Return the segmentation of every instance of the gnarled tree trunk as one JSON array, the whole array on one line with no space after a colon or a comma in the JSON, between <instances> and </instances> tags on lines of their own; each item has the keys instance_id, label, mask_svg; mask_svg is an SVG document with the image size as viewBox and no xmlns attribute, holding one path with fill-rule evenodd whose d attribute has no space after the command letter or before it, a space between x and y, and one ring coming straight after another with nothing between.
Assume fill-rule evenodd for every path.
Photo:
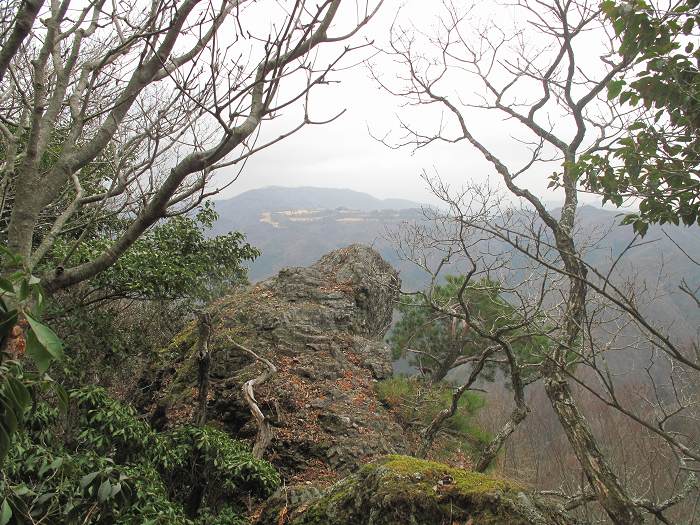
<instances>
[{"instance_id":1,"label":"gnarled tree trunk","mask_svg":"<svg viewBox=\"0 0 700 525\"><path fill-rule=\"evenodd\" d=\"M244 383L242 387L243 395L258 426L258 430L253 448L253 455L258 458L262 458L266 450L272 441L273 437L273 432L270 423L261 410L255 397L254 387L265 382L277 372L277 368L268 360L260 356L251 350L237 343L229 338L232 344L237 348L247 353L265 365L266 369L262 374Z\"/></svg>"},{"instance_id":2,"label":"gnarled tree trunk","mask_svg":"<svg viewBox=\"0 0 700 525\"><path fill-rule=\"evenodd\" d=\"M198 356L198 396L197 411L195 417L195 425L202 426L206 423L207 411L207 404L209 392L209 373L211 362L211 356L209 350L209 340L211 333L211 316L207 313L201 313L198 315L199 321L199 332L197 358Z\"/></svg>"},{"instance_id":3,"label":"gnarled tree trunk","mask_svg":"<svg viewBox=\"0 0 700 525\"><path fill-rule=\"evenodd\" d=\"M543 363L542 372L545 382L545 390L552 406L567 436L569 442L599 502L614 524L622 525L632 525L644 523L642 514L629 497L602 453L587 421L578 408L564 372L566 365L566 356L568 349L573 348L581 334L586 315L587 277L587 270L576 249L572 234L577 203L576 182L566 170L564 176L566 198L559 223L552 228L555 237L557 250L561 256L565 270L569 276L569 287L562 334L563 338L562 343L555 348L548 360ZM572 157L568 162L573 163Z\"/></svg>"}]
</instances>

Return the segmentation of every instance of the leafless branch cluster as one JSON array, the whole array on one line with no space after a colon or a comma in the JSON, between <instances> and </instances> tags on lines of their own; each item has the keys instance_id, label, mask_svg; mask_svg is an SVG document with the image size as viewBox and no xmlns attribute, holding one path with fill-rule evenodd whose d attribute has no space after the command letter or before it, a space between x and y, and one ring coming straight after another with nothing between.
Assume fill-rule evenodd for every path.
<instances>
[{"instance_id":1,"label":"leafless branch cluster","mask_svg":"<svg viewBox=\"0 0 700 525\"><path fill-rule=\"evenodd\" d=\"M669 510L697 491L696 474L700 441L697 431L698 355L685 343L649 317L647 303L661 300L660 287L636 280L629 261L646 241L636 238L604 260L590 256L598 249L606 232L578 231L579 190L575 166L580 156L605 147L621 132L628 117L606 99L607 83L631 66L615 55L616 41L602 19L597 2L577 1L515 1L503 8L513 12L513 27L494 16L485 24L479 22L479 11L500 8L489 1L464 9L443 1L443 15L433 33L396 21L388 48L382 50L402 72L397 80L374 75L384 88L415 108L440 109L436 128L400 119L401 134L381 139L391 147L422 148L436 142L467 143L491 165L496 183L484 186L469 182L461 189L450 188L436 176L425 179L443 206L426 212L428 223L407 225L396 237L399 253L429 273L431 285L423 294L435 312L460 320L492 343L470 364L471 375L455 392L455 399L475 384L487 359L502 358L506 363L515 407L476 465L483 470L529 412L524 389L540 383L587 481L577 494L567 494L570 508L596 500L614 524L642 523L647 515L668 524ZM621 481L620 466L611 461L580 405L579 393L585 393L633 423L634 428L654 436L674 457L679 483L664 499L648 499L641 488ZM464 292L481 275L502 283L502 293L517 311L516 322L494 329L475 318ZM541 171L541 166L553 166L564 195L563 206L554 212L527 186L527 178ZM511 153L479 136L483 118L505 118L516 132L507 148L520 148L527 153L515 162ZM447 271L467 276L456 300L446 304L432 297L436 285ZM630 396L622 359L648 362L637 373L645 387ZM513 340L524 333L548 341L526 357L513 351ZM425 447L443 420L455 413L445 409L425 432ZM696 298L693 287L681 282L681 290Z\"/></svg>"},{"instance_id":2,"label":"leafless branch cluster","mask_svg":"<svg viewBox=\"0 0 700 525\"><path fill-rule=\"evenodd\" d=\"M314 5L305 0L252 2L248 0L92 0L86 3L67 0L31 0L8 4L0 13L0 70L0 186L3 227L9 249L23 256L29 269L37 268L56 241L68 234L80 244L83 232L102 220L117 217L127 224L114 238L110 248L92 260L70 268L69 258L45 274L44 283L49 290L61 289L90 278L109 266L158 220L191 211L205 199L233 182L249 157L307 126L327 122L343 112L315 120L310 113L310 96L316 87L333 81L332 74L349 54L369 44L350 42L383 3L326 0ZM275 139L259 141L260 125L296 108L304 109L297 122ZM212 178L215 171L229 167L232 174L215 187Z\"/></svg>"}]
</instances>

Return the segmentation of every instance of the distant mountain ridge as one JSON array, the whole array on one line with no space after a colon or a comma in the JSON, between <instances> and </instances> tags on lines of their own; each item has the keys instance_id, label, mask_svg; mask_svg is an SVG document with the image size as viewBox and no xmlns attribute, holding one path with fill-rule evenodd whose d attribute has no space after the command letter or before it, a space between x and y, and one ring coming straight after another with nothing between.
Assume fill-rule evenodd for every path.
<instances>
[{"instance_id":1,"label":"distant mountain ridge","mask_svg":"<svg viewBox=\"0 0 700 525\"><path fill-rule=\"evenodd\" d=\"M427 275L413 264L400 260L387 234L399 228L402 223L424 221L419 203L400 199L382 200L360 192L334 189L269 187L246 192L233 198L215 202L220 217L209 234L214 235L236 230L245 233L249 242L260 249L263 253L249 268L249 278L254 282L274 275L282 268L292 266L308 266L330 251L355 243L371 245L398 270L406 290L422 289L428 282ZM642 244L630 252L624 271L652 283L660 277L665 292L650 308L655 310L655 317L661 321L681 325L678 332L687 334L699 320L698 312L678 290L679 278L686 278L691 287L700 286L700 270L664 235L665 230L693 258L700 261L700 229L670 226L653 226ZM607 267L612 256L623 250L633 238L632 227L619 225L619 212L584 205L579 210L577 223L581 239L604 237L586 257L591 264L603 268ZM664 260L663 275L657 276L660 260Z\"/></svg>"},{"instance_id":2,"label":"distant mountain ridge","mask_svg":"<svg viewBox=\"0 0 700 525\"><path fill-rule=\"evenodd\" d=\"M284 187L275 186L248 191L230 199L215 201L219 218L210 233L216 235L236 230L245 233L249 242L260 249L263 253L249 268L250 280L256 281L276 274L280 269L290 266L308 266L330 251L358 242L373 246L388 261L403 272L407 284L420 282L419 271L398 260L393 248L385 238L387 230L397 227L402 221L421 219L420 203L402 199L379 199L368 194L350 190L307 187Z\"/></svg>"},{"instance_id":3,"label":"distant mountain ridge","mask_svg":"<svg viewBox=\"0 0 700 525\"><path fill-rule=\"evenodd\" d=\"M269 212L302 209L308 209L312 210L345 208L358 211L397 210L416 208L420 208L421 204L413 201L402 199L380 199L365 193L347 189L270 186L248 191L229 199L216 201L216 208L223 220L232 215L238 220L245 220L245 215L250 213L250 219L262 210Z\"/></svg>"}]
</instances>

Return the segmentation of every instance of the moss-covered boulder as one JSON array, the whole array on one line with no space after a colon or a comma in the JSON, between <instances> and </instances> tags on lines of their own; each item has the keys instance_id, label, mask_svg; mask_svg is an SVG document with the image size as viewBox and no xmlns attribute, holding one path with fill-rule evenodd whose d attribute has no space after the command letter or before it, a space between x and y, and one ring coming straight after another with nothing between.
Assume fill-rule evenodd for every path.
<instances>
[{"instance_id":1,"label":"moss-covered boulder","mask_svg":"<svg viewBox=\"0 0 700 525\"><path fill-rule=\"evenodd\" d=\"M467 525L489 525L498 524L521 525L570 525L575 522L555 506L528 493L515 483L474 472L450 467L443 464L409 457L392 455L377 460L362 467L357 473L342 480L320 494L306 487L292 487L281 490L268 500L258 520L257 525Z\"/></svg>"}]
</instances>

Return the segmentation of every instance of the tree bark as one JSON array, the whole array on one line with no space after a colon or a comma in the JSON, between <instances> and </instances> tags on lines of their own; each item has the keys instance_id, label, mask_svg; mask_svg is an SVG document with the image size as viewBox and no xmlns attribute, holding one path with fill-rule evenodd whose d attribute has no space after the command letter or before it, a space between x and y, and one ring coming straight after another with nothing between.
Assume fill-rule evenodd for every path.
<instances>
[{"instance_id":1,"label":"tree bark","mask_svg":"<svg viewBox=\"0 0 700 525\"><path fill-rule=\"evenodd\" d=\"M479 472L484 472L491 464L496 457L501 448L506 441L515 430L520 423L526 418L528 412L527 407L521 406L517 406L512 412L510 418L484 449L481 453L473 470Z\"/></svg>"},{"instance_id":2,"label":"tree bark","mask_svg":"<svg viewBox=\"0 0 700 525\"><path fill-rule=\"evenodd\" d=\"M581 328L584 324L586 313L587 287L586 282L587 270L576 249L572 233L577 204L576 183L566 169L564 175L566 198L559 223L553 231L557 248L569 277L569 288L562 335L566 340L554 349L549 359L543 363L542 368L546 392L579 462L600 503L613 523L621 525L632 525L644 523L641 512L629 497L601 451L586 419L579 410L563 371L567 361L566 356L568 349L573 348L581 335ZM573 158L568 161L573 163Z\"/></svg>"},{"instance_id":3,"label":"tree bark","mask_svg":"<svg viewBox=\"0 0 700 525\"><path fill-rule=\"evenodd\" d=\"M437 367L432 373L430 381L434 384L442 381L453 367L456 361L462 355L462 345L457 342L453 342L448 354L440 361Z\"/></svg>"},{"instance_id":4,"label":"tree bark","mask_svg":"<svg viewBox=\"0 0 700 525\"><path fill-rule=\"evenodd\" d=\"M601 452L586 420L579 410L573 397L568 383L565 377L555 366L545 367L545 389L548 396L578 460L582 467L586 476L596 495L596 499L603 507L613 523L617 525L632 525L644 523L642 515L627 495L616 476L609 467L605 458Z\"/></svg>"},{"instance_id":5,"label":"tree bark","mask_svg":"<svg viewBox=\"0 0 700 525\"><path fill-rule=\"evenodd\" d=\"M258 430L252 452L255 458L262 458L266 450L272 442L273 436L273 432L270 423L261 410L255 397L254 388L259 385L265 382L277 372L277 368L268 360L260 356L251 350L237 343L229 338L232 344L237 348L247 353L265 365L266 369L262 374L244 383L242 390L244 397L257 424Z\"/></svg>"},{"instance_id":6,"label":"tree bark","mask_svg":"<svg viewBox=\"0 0 700 525\"><path fill-rule=\"evenodd\" d=\"M2 81L13 57L14 57L22 43L29 33L40 10L45 0L23 0L15 18L12 32L0 51L0 81Z\"/></svg>"},{"instance_id":7,"label":"tree bark","mask_svg":"<svg viewBox=\"0 0 700 525\"><path fill-rule=\"evenodd\" d=\"M195 415L195 424L199 426L205 426L207 415L207 406L209 390L209 374L211 359L209 348L209 340L211 333L211 319L209 314L205 312L198 314L199 322L199 328L198 349L197 353L198 359L198 396L197 411Z\"/></svg>"}]
</instances>

